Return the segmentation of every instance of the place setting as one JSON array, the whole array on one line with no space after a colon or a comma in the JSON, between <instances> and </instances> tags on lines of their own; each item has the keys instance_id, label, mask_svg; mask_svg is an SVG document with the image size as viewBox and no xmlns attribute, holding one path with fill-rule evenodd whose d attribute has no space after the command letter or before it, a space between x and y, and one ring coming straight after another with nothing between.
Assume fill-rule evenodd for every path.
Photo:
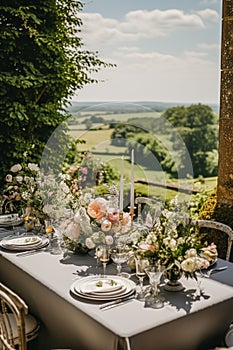
<instances>
[{"instance_id":1,"label":"place setting","mask_svg":"<svg viewBox=\"0 0 233 350\"><path fill-rule=\"evenodd\" d=\"M14 214L4 214L0 215L0 228L7 228L17 226L22 224L23 223L23 219L16 213Z\"/></svg>"},{"instance_id":2,"label":"place setting","mask_svg":"<svg viewBox=\"0 0 233 350\"><path fill-rule=\"evenodd\" d=\"M46 237L42 237L37 235L22 235L18 236L11 236L3 238L0 242L0 247L8 251L19 252L21 253L17 254L18 255L22 255L27 253L28 252L36 251L48 245L49 241L50 240Z\"/></svg>"},{"instance_id":3,"label":"place setting","mask_svg":"<svg viewBox=\"0 0 233 350\"><path fill-rule=\"evenodd\" d=\"M73 295L85 299L95 301L110 301L129 298L135 294L136 285L133 281L123 277L114 275L109 275L107 276L94 276L82 277L72 283L70 290Z\"/></svg>"}]
</instances>

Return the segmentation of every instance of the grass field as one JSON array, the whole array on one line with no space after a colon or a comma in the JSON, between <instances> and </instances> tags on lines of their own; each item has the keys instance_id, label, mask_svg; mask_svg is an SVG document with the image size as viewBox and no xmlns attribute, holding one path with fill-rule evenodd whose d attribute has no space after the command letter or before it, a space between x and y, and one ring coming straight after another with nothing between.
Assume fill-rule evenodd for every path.
<instances>
[{"instance_id":1,"label":"grass field","mask_svg":"<svg viewBox=\"0 0 233 350\"><path fill-rule=\"evenodd\" d=\"M120 170L120 160L123 154L125 159L124 164L125 186L129 188L130 178L130 157L126 154L127 148L125 147L119 147L111 145L111 135L114 129L109 129L107 125L96 124L92 125L95 126L90 130L85 130L85 124L78 124L69 126L71 136L76 139L81 139L85 141L85 144L77 144L78 151L88 151L94 154L94 155L105 163L109 163L119 174ZM211 191L216 186L217 178L208 178L202 179L203 182L198 179L194 180L180 179L171 179L165 172L151 169L135 164L134 170L135 176L135 181L142 179L149 181L156 181L162 183L168 183L176 184L179 186L194 188L201 190ZM171 190L156 186L151 186L135 183L135 190L138 195L143 194L147 194L148 196L171 199L176 195L177 191ZM120 115L118 113L116 118L126 121L130 118L135 118L139 114L135 113L128 113ZM109 115L104 115L104 120L112 119L116 116L114 113ZM159 113L152 112L154 113L145 113L151 116L155 114L159 115ZM141 118L143 116L139 113Z\"/></svg>"}]
</instances>

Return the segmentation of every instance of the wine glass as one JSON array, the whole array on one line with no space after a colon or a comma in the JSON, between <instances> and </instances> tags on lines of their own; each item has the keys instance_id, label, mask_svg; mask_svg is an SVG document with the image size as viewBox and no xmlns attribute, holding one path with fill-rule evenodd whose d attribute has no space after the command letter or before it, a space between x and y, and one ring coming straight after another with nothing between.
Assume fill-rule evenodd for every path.
<instances>
[{"instance_id":1,"label":"wine glass","mask_svg":"<svg viewBox=\"0 0 233 350\"><path fill-rule=\"evenodd\" d=\"M45 232L49 239L49 241L48 250L51 251L52 247L52 245L51 245L54 233L54 229L52 223L50 219L46 219L44 220L45 228Z\"/></svg>"},{"instance_id":2,"label":"wine glass","mask_svg":"<svg viewBox=\"0 0 233 350\"><path fill-rule=\"evenodd\" d=\"M155 265L150 265L145 268L145 271L147 274L148 275L151 288L151 295L148 299L150 300L146 300L149 302L150 306L157 309L157 308L161 308L164 306L164 302L163 300L159 295L158 285L160 282L161 277L165 269L165 267L161 265L157 264L153 264Z\"/></svg>"},{"instance_id":3,"label":"wine glass","mask_svg":"<svg viewBox=\"0 0 233 350\"><path fill-rule=\"evenodd\" d=\"M106 277L106 267L109 260L110 259L109 248L107 245L102 245L100 248L99 260L102 262L103 268L103 277Z\"/></svg>"},{"instance_id":4,"label":"wine glass","mask_svg":"<svg viewBox=\"0 0 233 350\"><path fill-rule=\"evenodd\" d=\"M145 294L143 286L144 277L146 276L145 268L149 265L148 259L144 258L140 256L136 256L135 258L136 276L138 277L139 281L139 290L137 293L136 298L139 300L145 300Z\"/></svg>"},{"instance_id":5,"label":"wine glass","mask_svg":"<svg viewBox=\"0 0 233 350\"><path fill-rule=\"evenodd\" d=\"M129 276L129 274L124 272L122 274L122 264L128 261L128 251L126 247L122 245L118 245L110 249L110 255L114 263L116 263L117 267L117 275L120 276L128 278Z\"/></svg>"}]
</instances>

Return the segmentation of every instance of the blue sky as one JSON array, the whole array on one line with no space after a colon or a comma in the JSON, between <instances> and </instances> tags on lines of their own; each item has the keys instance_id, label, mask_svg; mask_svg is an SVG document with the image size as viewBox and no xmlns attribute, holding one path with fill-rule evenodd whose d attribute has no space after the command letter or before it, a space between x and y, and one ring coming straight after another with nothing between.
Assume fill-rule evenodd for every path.
<instances>
[{"instance_id":1,"label":"blue sky","mask_svg":"<svg viewBox=\"0 0 233 350\"><path fill-rule=\"evenodd\" d=\"M118 67L102 69L95 77L105 81L98 84L86 86L74 96L74 100L79 101L152 101L196 103L219 103L220 68L221 14L222 0L87 0L80 15L83 21L80 35L87 50L98 51L100 58L107 62L115 63Z\"/></svg>"}]
</instances>

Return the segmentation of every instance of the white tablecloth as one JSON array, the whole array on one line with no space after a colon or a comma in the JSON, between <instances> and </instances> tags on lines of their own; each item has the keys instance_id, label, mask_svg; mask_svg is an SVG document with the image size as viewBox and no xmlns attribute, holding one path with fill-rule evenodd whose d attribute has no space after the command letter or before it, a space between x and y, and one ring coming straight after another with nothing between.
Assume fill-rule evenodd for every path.
<instances>
[{"instance_id":1,"label":"white tablecloth","mask_svg":"<svg viewBox=\"0 0 233 350\"><path fill-rule=\"evenodd\" d=\"M35 314L41 321L43 325L39 342L39 349L44 350L57 347L65 347L74 350L125 350L129 344L132 350L192 350L207 349L212 340L217 336L223 335L233 318L233 287L210 279L203 279L202 284L206 293L202 296L197 298L197 284L195 280L182 278L185 287L184 291L176 293L163 291L167 302L165 307L157 310L144 307L144 303L134 300L112 309L104 311L99 310L99 303L74 298L70 292L70 286L77 277L75 274L79 265L95 266L95 260L90 255L72 255L64 259L59 255L54 255L44 251L31 256L17 257L15 253L0 251L0 280L13 289L23 297L30 307L30 312ZM108 273L115 273L116 269L114 263L107 266ZM230 269L218 273L219 278L233 269L233 264L228 263ZM95 273L95 267L89 270Z\"/></svg>"}]
</instances>

